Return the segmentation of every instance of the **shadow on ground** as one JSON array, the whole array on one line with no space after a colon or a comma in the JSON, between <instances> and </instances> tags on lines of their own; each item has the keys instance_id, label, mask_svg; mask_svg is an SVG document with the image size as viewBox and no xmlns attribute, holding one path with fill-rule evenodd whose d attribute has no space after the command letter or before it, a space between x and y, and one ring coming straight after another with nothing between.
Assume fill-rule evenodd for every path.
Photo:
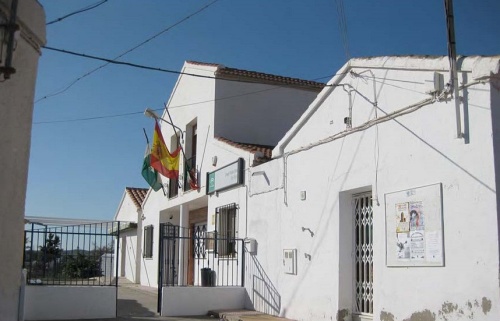
<instances>
[{"instance_id":1,"label":"shadow on ground","mask_svg":"<svg viewBox=\"0 0 500 321\"><path fill-rule=\"evenodd\" d=\"M153 317L158 314L145 307L136 300L128 299L117 299L117 311L118 317Z\"/></svg>"}]
</instances>

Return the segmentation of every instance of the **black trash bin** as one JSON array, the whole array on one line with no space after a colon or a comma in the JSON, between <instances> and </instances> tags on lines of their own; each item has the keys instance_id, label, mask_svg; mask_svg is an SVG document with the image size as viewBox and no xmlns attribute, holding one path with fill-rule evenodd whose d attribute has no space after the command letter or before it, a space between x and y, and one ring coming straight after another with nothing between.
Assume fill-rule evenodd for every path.
<instances>
[{"instance_id":1,"label":"black trash bin","mask_svg":"<svg viewBox=\"0 0 500 321\"><path fill-rule=\"evenodd\" d=\"M212 270L211 272L210 270L210 282L209 286L214 287L216 286L216 271Z\"/></svg>"},{"instance_id":2,"label":"black trash bin","mask_svg":"<svg viewBox=\"0 0 500 321\"><path fill-rule=\"evenodd\" d=\"M210 286L212 286L212 282L211 278L212 276L211 271L212 273L211 268L206 267L201 269L201 286L205 287Z\"/></svg>"}]
</instances>

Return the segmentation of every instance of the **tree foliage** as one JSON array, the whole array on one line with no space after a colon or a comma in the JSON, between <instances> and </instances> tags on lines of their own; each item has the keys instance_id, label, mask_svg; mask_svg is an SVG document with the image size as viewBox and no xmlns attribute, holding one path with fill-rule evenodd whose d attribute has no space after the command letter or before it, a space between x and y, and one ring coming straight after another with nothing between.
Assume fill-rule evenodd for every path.
<instances>
[{"instance_id":1,"label":"tree foliage","mask_svg":"<svg viewBox=\"0 0 500 321\"><path fill-rule=\"evenodd\" d=\"M76 255L72 255L67 257L64 263L63 272L66 277L73 278L85 278L96 277L101 276L100 261L100 257L86 255L80 252L79 251Z\"/></svg>"}]
</instances>

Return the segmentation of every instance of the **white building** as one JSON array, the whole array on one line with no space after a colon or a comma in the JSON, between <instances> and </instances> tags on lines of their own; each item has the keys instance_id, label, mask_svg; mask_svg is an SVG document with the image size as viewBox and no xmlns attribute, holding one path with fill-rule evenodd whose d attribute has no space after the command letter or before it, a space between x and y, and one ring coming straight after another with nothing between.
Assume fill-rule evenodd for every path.
<instances>
[{"instance_id":1,"label":"white building","mask_svg":"<svg viewBox=\"0 0 500 321\"><path fill-rule=\"evenodd\" d=\"M141 206L149 189L142 188L126 187L117 211L114 217L114 221L120 221L120 231L119 236L120 252L118 256L115 253L114 257L118 257L118 276L126 278L132 282L136 283L140 283L140 268L142 253L141 246L141 242L137 243L137 239L141 240L142 234L142 208Z\"/></svg>"},{"instance_id":2,"label":"white building","mask_svg":"<svg viewBox=\"0 0 500 321\"><path fill-rule=\"evenodd\" d=\"M169 149L174 150L180 140L185 152L186 159L181 161L179 181L164 179L167 193L149 191L142 205L142 221L137 227L145 234L137 239L143 242L140 269L136 272L142 285L157 286L159 282L183 285L201 285L201 270L208 262L194 262L194 252L199 248L185 239L177 240L176 248L170 261L176 260L175 267L170 266L162 275L163 280L158 280L160 223L170 223L180 227L177 237L188 237L188 232L184 229L199 230L197 235L212 236L215 229L215 214L223 205L230 205L247 193L244 184L230 182L224 187L222 179L217 179L217 192L207 194L207 173L222 169L237 169L244 177L235 174L234 179L248 180L247 174L250 167L270 159L271 149L305 110L325 85L321 83L231 68L220 65L195 62L186 62L167 104L174 124L181 130L174 133L173 127L165 122L160 122L162 132ZM218 275L218 284L233 285L241 285L241 269L228 284L227 275L232 273L227 269ZM231 216L238 210L237 222L244 222L246 218L246 202L244 198L241 203L236 201ZM196 171L199 189L193 189L186 180L186 165ZM242 239L246 236L244 228L231 231L231 237ZM233 185L238 185L229 191L220 193L221 189L229 188ZM164 112L163 119L170 122L168 114ZM227 247L224 251L236 251ZM232 246L227 239L226 247ZM239 298L244 298L241 290ZM226 279L222 280L224 272Z\"/></svg>"},{"instance_id":3,"label":"white building","mask_svg":"<svg viewBox=\"0 0 500 321\"><path fill-rule=\"evenodd\" d=\"M268 304L280 315L296 320L378 320L385 321L408 320L497 320L500 313L499 280L499 211L498 204L500 129L500 56L459 58L460 116L456 116L454 100L442 93L449 78L447 58L418 56L352 59L335 76L273 150L273 160L250 170L248 201L248 237L258 240L257 258L269 279L263 292L246 285L250 297L280 297L275 300L254 300L254 308L264 310ZM457 138L457 118L461 123L463 138Z\"/></svg>"},{"instance_id":4,"label":"white building","mask_svg":"<svg viewBox=\"0 0 500 321\"><path fill-rule=\"evenodd\" d=\"M142 246L150 249L143 261L140 276L142 285L162 286L163 314L197 314L207 310L240 306L297 320L379 320L383 321L496 320L500 314L499 275L499 217L497 196L500 117L497 110L500 105L499 56L459 58L460 102L459 114L445 84L449 78L447 58L406 56L351 59L319 94L303 91L316 99L309 104L290 95L303 93L297 89L280 98L310 105L296 122L290 116L288 132L280 137L260 136L259 132L273 124L272 120L289 114L273 115L282 89L260 91L261 85L246 89L246 84L180 77L169 102L174 123L186 131L184 142L187 158L196 155L196 166L201 187L199 191L180 189L177 196L149 192L143 204L143 230L150 226L151 242ZM229 100L218 100L219 84L239 88L246 95L238 97L255 115L234 114ZM221 67L186 63L184 71L198 70L216 76ZM215 282L218 287L174 287L170 285L203 285L203 275L199 269L208 265L216 274L205 278L205 285ZM163 124L164 138L176 147L173 131ZM188 231L175 226L194 227L194 237ZM220 101L227 107L219 112ZM241 257L243 242L247 253ZM203 100L203 106L191 104ZM161 253L163 261L159 262L157 253ZM251 142L260 146L235 142ZM174 225L158 225L167 221ZM224 305L213 298L222 298ZM224 92L230 97L238 94Z\"/></svg>"},{"instance_id":5,"label":"white building","mask_svg":"<svg viewBox=\"0 0 500 321\"><path fill-rule=\"evenodd\" d=\"M6 0L0 0L0 125L0 182L0 254L3 259L0 265L0 314L2 321L18 320L18 315L22 316L22 299L20 302L21 274L23 246L24 214L31 132L35 84L40 48L45 42L45 15L42 6L35 0L12 1ZM12 3L17 4L16 8L17 14L13 14Z\"/></svg>"}]
</instances>

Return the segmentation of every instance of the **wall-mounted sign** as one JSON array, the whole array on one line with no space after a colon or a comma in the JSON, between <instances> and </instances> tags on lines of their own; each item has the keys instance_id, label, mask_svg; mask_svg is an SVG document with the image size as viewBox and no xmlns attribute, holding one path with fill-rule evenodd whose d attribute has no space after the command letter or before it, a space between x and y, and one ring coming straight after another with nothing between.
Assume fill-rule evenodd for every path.
<instances>
[{"instance_id":1,"label":"wall-mounted sign","mask_svg":"<svg viewBox=\"0 0 500 321\"><path fill-rule=\"evenodd\" d=\"M237 161L227 165L219 169L212 172L207 172L207 184L206 193L210 194L236 186L244 184L244 162L243 158L239 158Z\"/></svg>"},{"instance_id":2,"label":"wall-mounted sign","mask_svg":"<svg viewBox=\"0 0 500 321\"><path fill-rule=\"evenodd\" d=\"M443 232L442 221L442 198L441 183L392 193L385 194L386 214L386 262L387 266L444 266Z\"/></svg>"}]
</instances>

